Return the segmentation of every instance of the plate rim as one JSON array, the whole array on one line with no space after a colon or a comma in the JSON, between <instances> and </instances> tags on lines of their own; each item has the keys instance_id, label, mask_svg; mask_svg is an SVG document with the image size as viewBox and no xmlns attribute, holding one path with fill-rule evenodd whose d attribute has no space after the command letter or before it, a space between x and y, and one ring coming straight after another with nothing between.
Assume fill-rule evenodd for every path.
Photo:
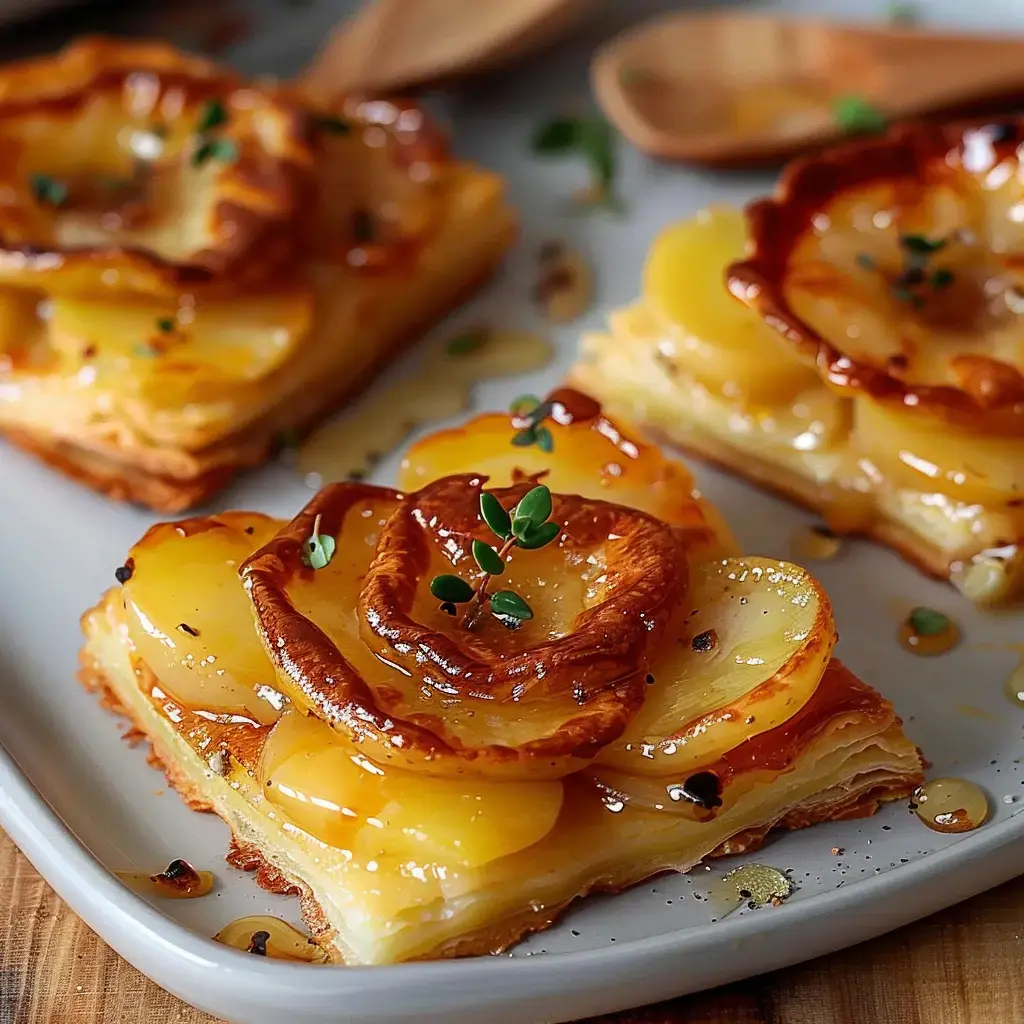
<instances>
[{"instance_id":1,"label":"plate rim","mask_svg":"<svg viewBox=\"0 0 1024 1024\"><path fill-rule=\"evenodd\" d=\"M1024 814L1015 815L964 837L951 845L852 884L786 904L772 911L621 942L615 946L524 957L501 956L311 971L307 965L252 960L243 953L221 945L165 915L121 883L73 833L6 750L0 744L0 823L41 875L92 930L135 967L186 1001L223 1016L227 1003L245 992L246 1021L272 1020L284 1009L318 1022L344 996L360 1021L417 1020L409 1011L435 1001L440 989L461 990L457 982L473 982L468 988L495 1003L498 989L511 979L529 981L537 1013L550 1004L556 1014L567 993L581 996L582 1015L619 1010L638 1003L632 993L642 988L648 1003L749 976L749 968L719 963L698 980L681 972L679 984L655 981L665 962L749 945L771 935L770 949L761 952L759 970L771 970L848 946L927 915L1015 877L1021 867L1013 847L1024 849ZM380 1013L379 995L400 979L405 1011ZM826 944L819 943L822 921L853 926L844 930L825 928ZM622 985L623 972L629 972L633 985ZM885 900L895 886L901 899ZM260 1016L260 1003L271 1015ZM799 919L801 928L787 927Z\"/></svg>"}]
</instances>

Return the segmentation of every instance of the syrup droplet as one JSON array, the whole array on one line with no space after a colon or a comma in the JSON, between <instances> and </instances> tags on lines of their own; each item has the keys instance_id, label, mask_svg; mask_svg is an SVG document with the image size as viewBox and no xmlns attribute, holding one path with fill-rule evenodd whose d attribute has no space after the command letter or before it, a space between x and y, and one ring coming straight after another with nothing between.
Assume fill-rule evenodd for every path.
<instances>
[{"instance_id":1,"label":"syrup droplet","mask_svg":"<svg viewBox=\"0 0 1024 1024\"><path fill-rule=\"evenodd\" d=\"M213 889L214 875L210 871L199 871L183 859L174 859L163 872L152 874L136 871L118 870L113 873L126 884L141 894L162 898L176 899L198 898L206 895Z\"/></svg>"},{"instance_id":2,"label":"syrup droplet","mask_svg":"<svg viewBox=\"0 0 1024 1024\"><path fill-rule=\"evenodd\" d=\"M305 934L279 918L263 915L256 915L235 919L214 936L215 940L236 949L274 959L321 964L328 963L330 958L326 950Z\"/></svg>"},{"instance_id":3,"label":"syrup droplet","mask_svg":"<svg viewBox=\"0 0 1024 1024\"><path fill-rule=\"evenodd\" d=\"M975 783L959 778L943 777L929 781L915 791L911 799L911 807L926 826L935 831L943 833L959 833L973 830L981 826L988 817L989 803L985 792Z\"/></svg>"},{"instance_id":4,"label":"syrup droplet","mask_svg":"<svg viewBox=\"0 0 1024 1024\"><path fill-rule=\"evenodd\" d=\"M946 653L959 643L961 636L959 628L950 618L943 613L926 607L915 607L909 614L899 628L898 637L901 646L913 653L923 656L932 656Z\"/></svg>"},{"instance_id":5,"label":"syrup droplet","mask_svg":"<svg viewBox=\"0 0 1024 1024\"><path fill-rule=\"evenodd\" d=\"M827 526L814 525L796 530L791 539L791 550L794 561L801 563L806 560L825 561L835 558L842 551L842 539Z\"/></svg>"},{"instance_id":6,"label":"syrup droplet","mask_svg":"<svg viewBox=\"0 0 1024 1024\"><path fill-rule=\"evenodd\" d=\"M1004 691L1011 702L1018 708L1024 709L1024 659L1020 664L1016 667L1007 680L1004 687Z\"/></svg>"},{"instance_id":7,"label":"syrup droplet","mask_svg":"<svg viewBox=\"0 0 1024 1024\"><path fill-rule=\"evenodd\" d=\"M755 863L737 867L712 883L709 896L717 903L724 904L729 908L718 914L719 919L744 904L751 908L759 908L769 904L777 906L793 893L793 884L786 874L774 867Z\"/></svg>"}]
</instances>

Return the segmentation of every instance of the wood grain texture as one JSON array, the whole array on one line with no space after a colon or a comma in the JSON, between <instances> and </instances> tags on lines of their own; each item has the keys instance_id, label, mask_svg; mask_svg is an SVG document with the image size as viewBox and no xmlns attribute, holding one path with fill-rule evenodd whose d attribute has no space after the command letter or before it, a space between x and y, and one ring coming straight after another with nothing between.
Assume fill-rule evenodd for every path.
<instances>
[{"instance_id":1,"label":"wood grain texture","mask_svg":"<svg viewBox=\"0 0 1024 1024\"><path fill-rule=\"evenodd\" d=\"M607 1017L587 1024L1019 1024L1024 1021L1024 989L1019 980L1024 951L1024 876L996 890L875 941L803 965L669 1003ZM216 1024L216 1019L177 1000L132 968L91 932L39 877L8 837L0 833L0 1024Z\"/></svg>"}]
</instances>

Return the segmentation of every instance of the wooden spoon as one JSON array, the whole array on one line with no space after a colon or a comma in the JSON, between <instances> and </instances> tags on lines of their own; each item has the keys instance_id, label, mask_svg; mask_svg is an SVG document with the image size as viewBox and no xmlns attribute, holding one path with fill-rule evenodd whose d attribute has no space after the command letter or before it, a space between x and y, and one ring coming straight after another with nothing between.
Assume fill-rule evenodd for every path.
<instances>
[{"instance_id":1,"label":"wooden spoon","mask_svg":"<svg viewBox=\"0 0 1024 1024\"><path fill-rule=\"evenodd\" d=\"M434 81L489 69L543 47L568 30L587 9L593 0L376 0L356 14L335 33L299 81L318 99L326 100L349 91L392 92Z\"/></svg>"},{"instance_id":2,"label":"wooden spoon","mask_svg":"<svg viewBox=\"0 0 1024 1024\"><path fill-rule=\"evenodd\" d=\"M659 158L710 165L739 165L787 157L803 149L828 143L851 130L843 121L853 104L879 112L890 120L1012 99L1024 95L1024 38L932 32L902 25L860 26L750 14L693 15L677 14L652 20L616 38L596 54L591 70L596 97L611 121L637 147Z\"/></svg>"}]
</instances>

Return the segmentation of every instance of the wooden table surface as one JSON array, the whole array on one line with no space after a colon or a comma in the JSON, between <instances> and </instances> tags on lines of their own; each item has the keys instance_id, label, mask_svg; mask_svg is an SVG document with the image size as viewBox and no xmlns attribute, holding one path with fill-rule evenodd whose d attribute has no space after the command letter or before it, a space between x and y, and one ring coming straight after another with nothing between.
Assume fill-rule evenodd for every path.
<instances>
[{"instance_id":1,"label":"wooden table surface","mask_svg":"<svg viewBox=\"0 0 1024 1024\"><path fill-rule=\"evenodd\" d=\"M599 1024L1022 1024L1024 1020L1024 877L995 890L875 941L806 964L677 1001L606 1018ZM30 866L8 837L0 833L0 1024L210 1024L216 1019L188 1006L160 989L115 954L70 911Z\"/></svg>"}]
</instances>

